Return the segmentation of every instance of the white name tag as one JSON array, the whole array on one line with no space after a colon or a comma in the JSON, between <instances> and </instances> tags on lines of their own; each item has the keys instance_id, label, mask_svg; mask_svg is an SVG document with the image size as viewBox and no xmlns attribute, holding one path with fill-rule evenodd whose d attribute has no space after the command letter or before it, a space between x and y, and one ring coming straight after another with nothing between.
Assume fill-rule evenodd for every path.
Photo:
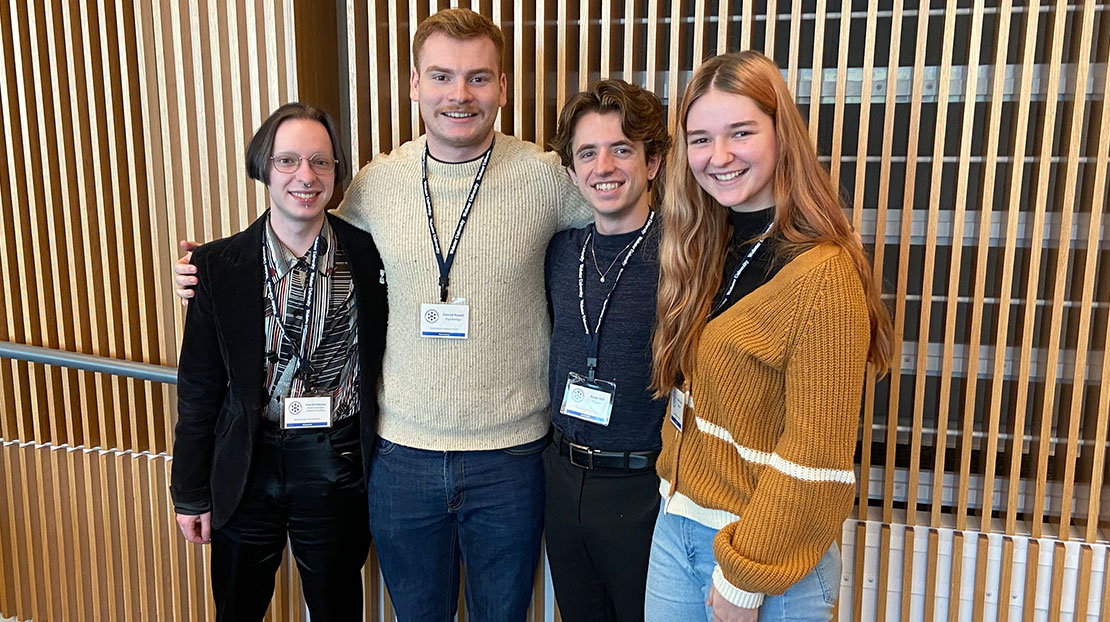
<instances>
[{"instance_id":1,"label":"white name tag","mask_svg":"<svg viewBox=\"0 0 1110 622\"><path fill-rule=\"evenodd\" d=\"M331 396L321 397L288 397L284 399L284 404L282 422L282 429L317 428L332 426Z\"/></svg>"},{"instance_id":2,"label":"white name tag","mask_svg":"<svg viewBox=\"0 0 1110 622\"><path fill-rule=\"evenodd\" d=\"M610 420L615 392L615 383L601 380L590 381L577 373L571 372L566 385L560 411L563 414L597 424L607 426Z\"/></svg>"},{"instance_id":3,"label":"white name tag","mask_svg":"<svg viewBox=\"0 0 1110 622\"><path fill-rule=\"evenodd\" d=\"M421 305L420 325L420 335L427 338L468 339L469 317L469 304L457 304L441 303L435 304L425 303Z\"/></svg>"},{"instance_id":4,"label":"white name tag","mask_svg":"<svg viewBox=\"0 0 1110 622\"><path fill-rule=\"evenodd\" d=\"M681 433L683 426L683 420L685 409L687 402L687 394L676 387L671 390L669 410L669 420L676 430Z\"/></svg>"}]
</instances>

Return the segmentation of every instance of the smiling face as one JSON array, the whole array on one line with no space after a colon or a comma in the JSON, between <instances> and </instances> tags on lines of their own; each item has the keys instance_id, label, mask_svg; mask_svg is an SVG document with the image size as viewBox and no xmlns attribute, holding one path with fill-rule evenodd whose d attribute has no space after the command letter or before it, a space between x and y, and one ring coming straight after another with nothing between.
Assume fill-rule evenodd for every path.
<instances>
[{"instance_id":1,"label":"smiling face","mask_svg":"<svg viewBox=\"0 0 1110 622\"><path fill-rule=\"evenodd\" d=\"M287 155L303 158L293 173L281 173L270 162L268 190L271 199L272 217L284 223L309 223L324 219L324 210L334 191L335 171L324 174L318 173L311 168L309 162L310 156L320 156L324 159L330 160L334 158L330 137L324 125L316 121L304 119L290 119L281 123L275 132L271 156Z\"/></svg>"},{"instance_id":2,"label":"smiling face","mask_svg":"<svg viewBox=\"0 0 1110 622\"><path fill-rule=\"evenodd\" d=\"M475 158L488 148L493 136L493 126L500 108L506 104L506 77L501 71L496 47L488 37L459 40L442 33L435 33L425 41L419 53L418 66L413 69L410 80L410 98L418 103L425 126L429 151L437 159L452 162L464 161Z\"/></svg>"},{"instance_id":3,"label":"smiling face","mask_svg":"<svg viewBox=\"0 0 1110 622\"><path fill-rule=\"evenodd\" d=\"M689 107L686 122L686 136L689 167L698 184L721 204L738 212L760 210L774 205L774 176L776 161L776 145L774 121L749 97L710 89Z\"/></svg>"},{"instance_id":4,"label":"smiling face","mask_svg":"<svg viewBox=\"0 0 1110 622\"><path fill-rule=\"evenodd\" d=\"M623 132L620 114L613 112L601 113L591 112L582 115L575 125L572 142L572 161L568 171L580 192L594 209L597 228L601 233L610 234L627 232L642 226L650 207L649 181L656 177L661 159L657 155L648 160L642 142L629 139Z\"/></svg>"}]
</instances>

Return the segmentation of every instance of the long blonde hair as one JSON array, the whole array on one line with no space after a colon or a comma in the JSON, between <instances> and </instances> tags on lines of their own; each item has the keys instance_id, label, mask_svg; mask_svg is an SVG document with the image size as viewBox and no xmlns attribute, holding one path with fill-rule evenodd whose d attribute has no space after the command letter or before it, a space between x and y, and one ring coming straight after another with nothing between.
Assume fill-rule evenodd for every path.
<instances>
[{"instance_id":1,"label":"long blonde hair","mask_svg":"<svg viewBox=\"0 0 1110 622\"><path fill-rule=\"evenodd\" d=\"M850 255L864 286L870 318L871 339L868 358L877 373L883 374L890 368L892 328L888 311L880 299L880 288L873 278L869 258L843 212L829 174L819 162L806 127L776 64L758 52L747 51L717 56L701 64L688 84L680 108L667 173L661 215L663 228L656 324L653 340L653 365L652 386L658 397L667 393L678 378L688 378L694 369L697 346L719 286L731 231L725 208L699 186L689 167L685 124L692 103L712 89L748 97L774 122L777 155L773 183L776 208L773 227L768 234L779 241L775 248L781 260L788 260L822 242L839 244Z\"/></svg>"}]
</instances>

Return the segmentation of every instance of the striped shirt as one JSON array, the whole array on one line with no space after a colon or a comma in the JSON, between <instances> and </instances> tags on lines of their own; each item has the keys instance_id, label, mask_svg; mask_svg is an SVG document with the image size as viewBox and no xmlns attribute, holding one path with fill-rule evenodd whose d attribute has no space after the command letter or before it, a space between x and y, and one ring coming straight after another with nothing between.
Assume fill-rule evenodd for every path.
<instances>
[{"instance_id":1,"label":"striped shirt","mask_svg":"<svg viewBox=\"0 0 1110 622\"><path fill-rule=\"evenodd\" d=\"M333 417L336 421L359 412L359 366L354 286L348 261L326 218L320 233L315 280L308 323L305 327L305 298L310 276L309 265L311 250L299 258L282 244L267 221L264 241L263 264L273 284L273 292L281 322L279 327L264 277L262 285L265 311L265 385L270 398L263 415L275 423L280 422L283 397L326 396L332 397ZM297 357L303 342L308 363L306 373L296 374Z\"/></svg>"}]
</instances>

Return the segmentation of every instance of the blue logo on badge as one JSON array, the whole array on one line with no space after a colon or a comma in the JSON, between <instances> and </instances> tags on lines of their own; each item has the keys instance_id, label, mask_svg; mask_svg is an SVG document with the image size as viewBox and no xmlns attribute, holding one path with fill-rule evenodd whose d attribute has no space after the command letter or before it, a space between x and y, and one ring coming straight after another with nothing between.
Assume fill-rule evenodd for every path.
<instances>
[{"instance_id":1,"label":"blue logo on badge","mask_svg":"<svg viewBox=\"0 0 1110 622\"><path fill-rule=\"evenodd\" d=\"M580 402L584 400L584 392L580 389L574 389L571 394L571 399L576 402Z\"/></svg>"}]
</instances>

